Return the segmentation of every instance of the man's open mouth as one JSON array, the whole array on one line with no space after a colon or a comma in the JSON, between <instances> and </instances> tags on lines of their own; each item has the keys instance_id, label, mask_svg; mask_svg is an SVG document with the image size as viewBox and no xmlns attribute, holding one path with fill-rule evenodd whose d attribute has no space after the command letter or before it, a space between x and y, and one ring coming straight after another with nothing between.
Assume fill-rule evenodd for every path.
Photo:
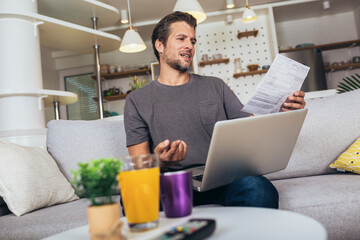
<instances>
[{"instance_id":1,"label":"man's open mouth","mask_svg":"<svg viewBox=\"0 0 360 240\"><path fill-rule=\"evenodd\" d=\"M183 53L179 55L185 58L191 59L191 56L193 56L189 53Z\"/></svg>"}]
</instances>

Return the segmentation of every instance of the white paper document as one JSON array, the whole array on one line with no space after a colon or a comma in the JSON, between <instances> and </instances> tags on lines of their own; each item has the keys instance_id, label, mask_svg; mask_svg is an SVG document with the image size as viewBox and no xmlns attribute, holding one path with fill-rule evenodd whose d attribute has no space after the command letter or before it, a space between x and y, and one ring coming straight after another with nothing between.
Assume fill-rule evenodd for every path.
<instances>
[{"instance_id":1,"label":"white paper document","mask_svg":"<svg viewBox=\"0 0 360 240\"><path fill-rule=\"evenodd\" d=\"M270 68L258 85L253 95L243 109L243 111L250 113L259 115L279 112L281 106L286 99L296 91L299 91L309 71L309 67L284 56L278 54L272 64Z\"/></svg>"}]
</instances>

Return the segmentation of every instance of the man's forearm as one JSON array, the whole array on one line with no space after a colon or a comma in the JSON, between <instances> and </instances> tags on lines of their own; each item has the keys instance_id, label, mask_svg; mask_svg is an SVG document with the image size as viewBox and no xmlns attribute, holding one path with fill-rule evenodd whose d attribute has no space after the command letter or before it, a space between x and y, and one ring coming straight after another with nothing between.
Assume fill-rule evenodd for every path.
<instances>
[{"instance_id":1,"label":"man's forearm","mask_svg":"<svg viewBox=\"0 0 360 240\"><path fill-rule=\"evenodd\" d=\"M130 156L138 156L143 155L150 154L150 150L148 141L142 143L134 145L128 147L128 151Z\"/></svg>"}]
</instances>

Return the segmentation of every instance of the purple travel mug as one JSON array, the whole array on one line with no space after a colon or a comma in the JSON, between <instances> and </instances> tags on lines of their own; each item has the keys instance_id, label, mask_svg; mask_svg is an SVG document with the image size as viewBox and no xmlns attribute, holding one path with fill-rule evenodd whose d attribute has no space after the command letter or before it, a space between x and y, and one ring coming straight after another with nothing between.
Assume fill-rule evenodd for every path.
<instances>
[{"instance_id":1,"label":"purple travel mug","mask_svg":"<svg viewBox=\"0 0 360 240\"><path fill-rule=\"evenodd\" d=\"M193 190L192 189L192 171L179 171L177 172L170 172L161 174L160 178L161 192L161 200L162 206L165 212L166 217L171 218L182 217L190 215L192 211Z\"/></svg>"}]
</instances>

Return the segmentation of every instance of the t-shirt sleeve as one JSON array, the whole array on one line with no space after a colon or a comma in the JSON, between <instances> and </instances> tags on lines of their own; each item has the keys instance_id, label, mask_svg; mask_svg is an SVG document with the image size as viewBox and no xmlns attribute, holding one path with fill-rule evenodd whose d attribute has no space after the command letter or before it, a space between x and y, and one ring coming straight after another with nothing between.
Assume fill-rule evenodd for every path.
<instances>
[{"instance_id":1,"label":"t-shirt sleeve","mask_svg":"<svg viewBox=\"0 0 360 240\"><path fill-rule=\"evenodd\" d=\"M224 107L226 112L227 118L228 119L234 119L239 118L248 117L252 114L242 111L242 109L244 106L239 99L225 83L223 83L223 91Z\"/></svg>"},{"instance_id":2,"label":"t-shirt sleeve","mask_svg":"<svg viewBox=\"0 0 360 240\"><path fill-rule=\"evenodd\" d=\"M149 129L148 125L141 116L139 112L139 110L134 99L134 95L129 95L126 100L125 105L124 116L124 120L126 136L126 143L127 147L144 142L150 140L150 136Z\"/></svg>"}]
</instances>

